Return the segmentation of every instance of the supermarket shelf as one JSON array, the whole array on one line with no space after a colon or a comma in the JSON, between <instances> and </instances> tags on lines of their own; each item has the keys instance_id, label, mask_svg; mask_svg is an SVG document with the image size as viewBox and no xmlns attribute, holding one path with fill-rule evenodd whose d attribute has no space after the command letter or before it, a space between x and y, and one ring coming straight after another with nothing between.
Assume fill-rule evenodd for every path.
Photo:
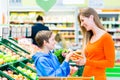
<instances>
[{"instance_id":1,"label":"supermarket shelf","mask_svg":"<svg viewBox=\"0 0 120 80\"><path fill-rule=\"evenodd\" d=\"M108 32L116 32L118 30L116 29L107 29Z\"/></svg>"},{"instance_id":2,"label":"supermarket shelf","mask_svg":"<svg viewBox=\"0 0 120 80\"><path fill-rule=\"evenodd\" d=\"M115 44L116 47L120 47L120 44Z\"/></svg>"},{"instance_id":3,"label":"supermarket shelf","mask_svg":"<svg viewBox=\"0 0 120 80\"><path fill-rule=\"evenodd\" d=\"M120 67L120 63L115 63L115 67Z\"/></svg>"},{"instance_id":4,"label":"supermarket shelf","mask_svg":"<svg viewBox=\"0 0 120 80\"><path fill-rule=\"evenodd\" d=\"M75 30L75 28L62 28L50 27L50 30Z\"/></svg>"},{"instance_id":5,"label":"supermarket shelf","mask_svg":"<svg viewBox=\"0 0 120 80\"><path fill-rule=\"evenodd\" d=\"M101 10L97 10L98 14L120 14L120 12L112 12L114 11L110 12L102 12Z\"/></svg>"},{"instance_id":6,"label":"supermarket shelf","mask_svg":"<svg viewBox=\"0 0 120 80\"><path fill-rule=\"evenodd\" d=\"M37 22L35 21L26 21L22 20L24 21L17 20L13 21L15 20L11 20L10 23L19 24L23 23L26 24L33 24ZM49 24L58 23L74 23L74 21L70 21L72 22L68 21L70 22L64 21L59 22L61 21L45 21L45 24Z\"/></svg>"},{"instance_id":7,"label":"supermarket shelf","mask_svg":"<svg viewBox=\"0 0 120 80\"><path fill-rule=\"evenodd\" d=\"M16 47L20 49L28 54L31 54L29 52L25 50L19 45L15 42L9 39L6 39L8 40L4 40L12 44Z\"/></svg>"},{"instance_id":8,"label":"supermarket shelf","mask_svg":"<svg viewBox=\"0 0 120 80\"><path fill-rule=\"evenodd\" d=\"M68 21L64 20L62 21L45 21L45 25L47 23L74 23L74 21Z\"/></svg>"},{"instance_id":9,"label":"supermarket shelf","mask_svg":"<svg viewBox=\"0 0 120 80\"><path fill-rule=\"evenodd\" d=\"M35 6L10 6L9 9L11 12L14 11L21 11L19 12L23 11L25 12L28 11L40 11L44 12L44 11L41 7L37 6L33 5ZM76 8L75 6L66 6L62 5L64 6L53 6L52 9L49 10L50 13L52 11L53 12L55 11L60 12L58 11L62 12L60 11L64 12L68 11L67 12L69 11L73 11L73 13Z\"/></svg>"},{"instance_id":10,"label":"supermarket shelf","mask_svg":"<svg viewBox=\"0 0 120 80\"><path fill-rule=\"evenodd\" d=\"M120 24L120 21L102 21L102 24Z\"/></svg>"},{"instance_id":11,"label":"supermarket shelf","mask_svg":"<svg viewBox=\"0 0 120 80\"><path fill-rule=\"evenodd\" d=\"M113 39L120 39L120 36L119 36L115 35L117 36L112 36Z\"/></svg>"},{"instance_id":12,"label":"supermarket shelf","mask_svg":"<svg viewBox=\"0 0 120 80\"><path fill-rule=\"evenodd\" d=\"M119 28L115 29L117 28L110 28L112 29L107 29L108 32L120 32L120 29Z\"/></svg>"},{"instance_id":13,"label":"supermarket shelf","mask_svg":"<svg viewBox=\"0 0 120 80\"><path fill-rule=\"evenodd\" d=\"M113 39L120 39L119 35L115 35L117 36L112 36ZM84 37L81 35L79 35L79 39L82 39Z\"/></svg>"},{"instance_id":14,"label":"supermarket shelf","mask_svg":"<svg viewBox=\"0 0 120 80\"><path fill-rule=\"evenodd\" d=\"M81 39L84 37L81 35L80 34L78 38Z\"/></svg>"},{"instance_id":15,"label":"supermarket shelf","mask_svg":"<svg viewBox=\"0 0 120 80\"><path fill-rule=\"evenodd\" d=\"M15 80L13 78L4 73L2 73L4 72L0 70L0 75L4 76L5 77L10 80Z\"/></svg>"},{"instance_id":16,"label":"supermarket shelf","mask_svg":"<svg viewBox=\"0 0 120 80\"><path fill-rule=\"evenodd\" d=\"M75 35L65 35L62 37L67 38L75 38Z\"/></svg>"},{"instance_id":17,"label":"supermarket shelf","mask_svg":"<svg viewBox=\"0 0 120 80\"><path fill-rule=\"evenodd\" d=\"M15 61L7 63L0 65L0 69L1 68L5 66L10 65L15 63L20 62L27 60L26 58L22 58L22 59Z\"/></svg>"}]
</instances>

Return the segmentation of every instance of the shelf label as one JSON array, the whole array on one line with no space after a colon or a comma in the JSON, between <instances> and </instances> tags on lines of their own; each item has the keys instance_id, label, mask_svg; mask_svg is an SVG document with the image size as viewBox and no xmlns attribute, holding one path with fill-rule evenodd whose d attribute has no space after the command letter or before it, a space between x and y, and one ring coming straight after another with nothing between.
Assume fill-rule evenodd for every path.
<instances>
[{"instance_id":1,"label":"shelf label","mask_svg":"<svg viewBox=\"0 0 120 80\"><path fill-rule=\"evenodd\" d=\"M96 8L104 8L104 4L103 0L89 0L88 5L89 7Z\"/></svg>"},{"instance_id":2,"label":"shelf label","mask_svg":"<svg viewBox=\"0 0 120 80\"><path fill-rule=\"evenodd\" d=\"M84 4L85 2L85 0L63 0L63 4Z\"/></svg>"},{"instance_id":3,"label":"shelf label","mask_svg":"<svg viewBox=\"0 0 120 80\"><path fill-rule=\"evenodd\" d=\"M39 6L47 12L47 10L48 12L51 7L52 9L52 5L53 7L56 2L56 0L36 0L36 2L38 5Z\"/></svg>"},{"instance_id":4,"label":"shelf label","mask_svg":"<svg viewBox=\"0 0 120 80\"><path fill-rule=\"evenodd\" d=\"M120 29L115 30L118 32L120 32Z\"/></svg>"}]
</instances>

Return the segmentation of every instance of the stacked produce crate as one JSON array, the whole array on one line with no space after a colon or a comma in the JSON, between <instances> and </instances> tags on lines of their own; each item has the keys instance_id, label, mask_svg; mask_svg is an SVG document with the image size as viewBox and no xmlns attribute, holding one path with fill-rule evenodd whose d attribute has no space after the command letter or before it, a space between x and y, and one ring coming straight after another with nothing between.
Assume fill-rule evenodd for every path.
<instances>
[{"instance_id":1,"label":"stacked produce crate","mask_svg":"<svg viewBox=\"0 0 120 80\"><path fill-rule=\"evenodd\" d=\"M29 52L28 52L19 46L18 44L6 39L1 39L0 44L0 79L9 80L36 80L36 71L32 60Z\"/></svg>"}]
</instances>

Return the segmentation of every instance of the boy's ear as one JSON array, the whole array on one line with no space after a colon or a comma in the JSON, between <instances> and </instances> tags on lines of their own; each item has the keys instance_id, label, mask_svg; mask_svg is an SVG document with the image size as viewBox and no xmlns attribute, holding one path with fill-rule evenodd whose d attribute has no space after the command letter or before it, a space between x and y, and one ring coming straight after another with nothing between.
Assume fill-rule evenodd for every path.
<instances>
[{"instance_id":1,"label":"boy's ear","mask_svg":"<svg viewBox=\"0 0 120 80\"><path fill-rule=\"evenodd\" d=\"M46 45L47 43L48 42L44 40L43 43L43 45Z\"/></svg>"}]
</instances>

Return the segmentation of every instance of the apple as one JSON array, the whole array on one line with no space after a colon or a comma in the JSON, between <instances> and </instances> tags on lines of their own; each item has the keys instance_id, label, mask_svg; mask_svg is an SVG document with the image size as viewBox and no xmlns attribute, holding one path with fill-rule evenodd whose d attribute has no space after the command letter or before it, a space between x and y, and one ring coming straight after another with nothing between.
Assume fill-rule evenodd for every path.
<instances>
[{"instance_id":1,"label":"apple","mask_svg":"<svg viewBox=\"0 0 120 80\"><path fill-rule=\"evenodd\" d=\"M0 65L3 64L4 64L4 60L2 59L0 59Z\"/></svg>"}]
</instances>

